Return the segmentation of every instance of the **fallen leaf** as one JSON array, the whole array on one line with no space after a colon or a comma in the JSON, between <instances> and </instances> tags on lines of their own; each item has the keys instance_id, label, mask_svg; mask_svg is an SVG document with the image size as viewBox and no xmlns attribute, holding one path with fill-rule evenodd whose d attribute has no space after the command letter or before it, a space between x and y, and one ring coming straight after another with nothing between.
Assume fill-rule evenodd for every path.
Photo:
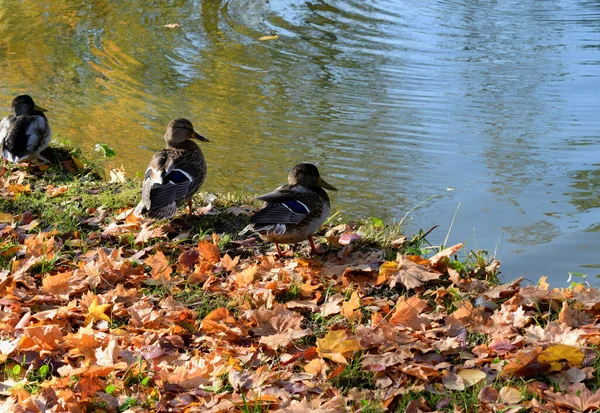
<instances>
[{"instance_id":1,"label":"fallen leaf","mask_svg":"<svg viewBox=\"0 0 600 413\"><path fill-rule=\"evenodd\" d=\"M458 372L458 376L460 376L464 381L466 387L470 387L486 379L487 378L486 373L482 371L477 369L465 369Z\"/></svg>"},{"instance_id":2,"label":"fallen leaf","mask_svg":"<svg viewBox=\"0 0 600 413\"><path fill-rule=\"evenodd\" d=\"M233 276L238 286L242 287L246 287L250 285L254 280L255 275L258 269L258 264L254 264L239 272L234 274Z\"/></svg>"},{"instance_id":3,"label":"fallen leaf","mask_svg":"<svg viewBox=\"0 0 600 413\"><path fill-rule=\"evenodd\" d=\"M584 356L582 351L575 347L568 345L560 344L549 347L541 353L538 357L538 361L541 363L547 363L551 364L556 363L562 360L566 360L571 364L576 367L581 366ZM560 371L563 368L559 368Z\"/></svg>"},{"instance_id":4,"label":"fallen leaf","mask_svg":"<svg viewBox=\"0 0 600 413\"><path fill-rule=\"evenodd\" d=\"M273 40L278 39L278 35L276 34L274 35L269 35L261 36L259 39L259 41Z\"/></svg>"},{"instance_id":5,"label":"fallen leaf","mask_svg":"<svg viewBox=\"0 0 600 413\"><path fill-rule=\"evenodd\" d=\"M325 337L317 339L317 351L320 357L324 358L328 358L338 363L348 364L347 357L361 348L358 340L348 338L345 330L337 330L331 331L331 329Z\"/></svg>"},{"instance_id":6,"label":"fallen leaf","mask_svg":"<svg viewBox=\"0 0 600 413\"><path fill-rule=\"evenodd\" d=\"M88 308L88 314L84 323L86 326L96 321L104 320L110 322L110 318L105 314L106 310L111 309L111 304L98 304L98 296L95 296L92 302Z\"/></svg>"},{"instance_id":7,"label":"fallen leaf","mask_svg":"<svg viewBox=\"0 0 600 413\"><path fill-rule=\"evenodd\" d=\"M464 379L460 376L451 372L445 371L444 370L442 379L442 383L444 387L450 390L461 391L465 389L465 383Z\"/></svg>"},{"instance_id":8,"label":"fallen leaf","mask_svg":"<svg viewBox=\"0 0 600 413\"><path fill-rule=\"evenodd\" d=\"M350 320L354 320L358 319L363 316L359 311L355 311L360 308L360 299L357 291L354 291L349 300L343 303L341 311L341 315Z\"/></svg>"},{"instance_id":9,"label":"fallen leaf","mask_svg":"<svg viewBox=\"0 0 600 413\"><path fill-rule=\"evenodd\" d=\"M426 267L412 262L406 259L406 257L399 254L397 262L393 262L389 261L382 264L379 270L378 284L383 279L387 280L390 288L394 288L398 282L410 290L422 286L425 282L439 279L442 274L438 272L432 272Z\"/></svg>"},{"instance_id":10,"label":"fallen leaf","mask_svg":"<svg viewBox=\"0 0 600 413\"><path fill-rule=\"evenodd\" d=\"M523 398L521 392L517 389L513 387L508 386L504 386L499 392L499 396L501 401L508 404L516 404L520 402Z\"/></svg>"}]
</instances>

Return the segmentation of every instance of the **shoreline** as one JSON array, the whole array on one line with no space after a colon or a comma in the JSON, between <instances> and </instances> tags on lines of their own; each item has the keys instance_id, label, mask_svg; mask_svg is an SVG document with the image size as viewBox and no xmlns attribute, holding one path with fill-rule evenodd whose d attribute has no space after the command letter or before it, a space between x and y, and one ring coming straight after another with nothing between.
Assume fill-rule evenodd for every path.
<instances>
[{"instance_id":1,"label":"shoreline","mask_svg":"<svg viewBox=\"0 0 600 413\"><path fill-rule=\"evenodd\" d=\"M2 326L0 344L3 367L1 407L6 411L20 406L40 406L57 411L210 411L214 412L379 411L567 411L600 409L600 330L594 321L600 316L600 292L579 282L568 288L550 288L543 277L537 285L521 286L522 278L501 285L498 279L499 263L478 251L462 251L459 244L431 253L425 231L406 237L400 224L388 225L376 219L353 221L334 215L315 238L330 248L324 257L310 257L306 242L277 257L271 244L237 235L257 205L249 196L236 194L198 195L194 198L196 216L188 217L182 207L171 221L144 222L127 214L139 200L141 184L116 170L104 177L101 169L82 158L77 148L61 146L51 149L51 166L6 166L0 175L0 277Z\"/></svg>"}]
</instances>

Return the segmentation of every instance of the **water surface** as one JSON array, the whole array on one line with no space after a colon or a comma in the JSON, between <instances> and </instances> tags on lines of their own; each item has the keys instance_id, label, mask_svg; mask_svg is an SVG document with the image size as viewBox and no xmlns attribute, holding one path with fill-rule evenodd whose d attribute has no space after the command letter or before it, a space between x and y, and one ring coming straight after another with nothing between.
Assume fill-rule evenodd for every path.
<instances>
[{"instance_id":1,"label":"water surface","mask_svg":"<svg viewBox=\"0 0 600 413\"><path fill-rule=\"evenodd\" d=\"M497 251L505 278L524 276L533 281L546 274L555 285L564 285L569 271L588 273L596 284L600 266L600 120L600 1L548 0L542 2L502 1L271 0L139 1L30 1L0 0L0 109L7 113L12 97L27 92L48 109L53 131L90 151L96 143L108 143L117 151L116 165L123 164L130 176L144 170L150 156L163 145L164 126L174 117L188 117L211 142L202 146L210 168L205 190L262 193L283 182L290 166L300 161L315 162L329 181L342 190L332 196L334 207L355 216L371 216L399 220L416 205L406 224L409 231L441 225L430 237L433 244L444 241L457 208L461 204L448 242L468 241L467 247ZM278 39L259 40L276 34Z\"/></svg>"}]
</instances>

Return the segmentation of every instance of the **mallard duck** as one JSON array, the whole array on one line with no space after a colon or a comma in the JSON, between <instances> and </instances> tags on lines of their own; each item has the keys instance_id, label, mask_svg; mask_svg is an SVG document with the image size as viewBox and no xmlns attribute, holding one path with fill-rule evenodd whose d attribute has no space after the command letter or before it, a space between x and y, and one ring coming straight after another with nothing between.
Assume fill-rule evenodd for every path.
<instances>
[{"instance_id":1,"label":"mallard duck","mask_svg":"<svg viewBox=\"0 0 600 413\"><path fill-rule=\"evenodd\" d=\"M308 240L313 254L317 253L312 235L323 223L327 219L330 209L329 197L324 189L337 190L333 186L327 183L321 178L317 167L309 163L300 163L291 170L288 176L288 184L279 187L273 191L256 198L266 202L265 206L250 217L250 224L240 234L250 231L258 233L261 239L275 243L277 253L281 255L278 243L297 243L304 240Z\"/></svg>"},{"instance_id":2,"label":"mallard duck","mask_svg":"<svg viewBox=\"0 0 600 413\"><path fill-rule=\"evenodd\" d=\"M186 119L175 119L169 123L164 137L166 144L166 148L155 153L150 162L145 174L142 190L142 199L135 209L134 214L139 217L148 217L156 219L162 219L169 218L175 215L177 207L188 201L189 214L192 215L192 204L191 199L205 180L207 169L203 155L198 145L189 140L194 138L204 142L209 142L206 138L195 132L192 123Z\"/></svg>"},{"instance_id":3,"label":"mallard duck","mask_svg":"<svg viewBox=\"0 0 600 413\"><path fill-rule=\"evenodd\" d=\"M2 156L8 161L17 163L35 157L47 162L49 161L40 155L40 152L44 150L49 144L51 139L51 130L47 119L43 112L47 110L36 105L33 100L29 95L21 95L12 100L11 107L11 114L0 121L0 143L2 151Z\"/></svg>"}]
</instances>

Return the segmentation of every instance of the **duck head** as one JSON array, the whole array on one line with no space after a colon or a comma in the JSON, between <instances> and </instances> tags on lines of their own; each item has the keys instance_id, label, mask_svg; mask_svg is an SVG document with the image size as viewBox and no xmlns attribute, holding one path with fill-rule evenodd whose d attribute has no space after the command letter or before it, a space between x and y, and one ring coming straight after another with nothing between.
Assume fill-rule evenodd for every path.
<instances>
[{"instance_id":1,"label":"duck head","mask_svg":"<svg viewBox=\"0 0 600 413\"><path fill-rule=\"evenodd\" d=\"M20 95L13 99L11 106L11 111L14 116L32 115L36 112L44 112L47 110L40 107L35 104L31 96L27 95Z\"/></svg>"},{"instance_id":2,"label":"duck head","mask_svg":"<svg viewBox=\"0 0 600 413\"><path fill-rule=\"evenodd\" d=\"M292 168L288 176L288 184L293 185L301 185L307 187L319 187L336 191L337 189L323 180L320 176L318 169L315 165L308 163L300 163Z\"/></svg>"},{"instance_id":3,"label":"duck head","mask_svg":"<svg viewBox=\"0 0 600 413\"><path fill-rule=\"evenodd\" d=\"M180 118L172 121L168 124L166 132L164 138L168 146L180 143L192 138L197 139L204 142L208 142L209 140L195 132L192 123L186 119Z\"/></svg>"}]
</instances>

